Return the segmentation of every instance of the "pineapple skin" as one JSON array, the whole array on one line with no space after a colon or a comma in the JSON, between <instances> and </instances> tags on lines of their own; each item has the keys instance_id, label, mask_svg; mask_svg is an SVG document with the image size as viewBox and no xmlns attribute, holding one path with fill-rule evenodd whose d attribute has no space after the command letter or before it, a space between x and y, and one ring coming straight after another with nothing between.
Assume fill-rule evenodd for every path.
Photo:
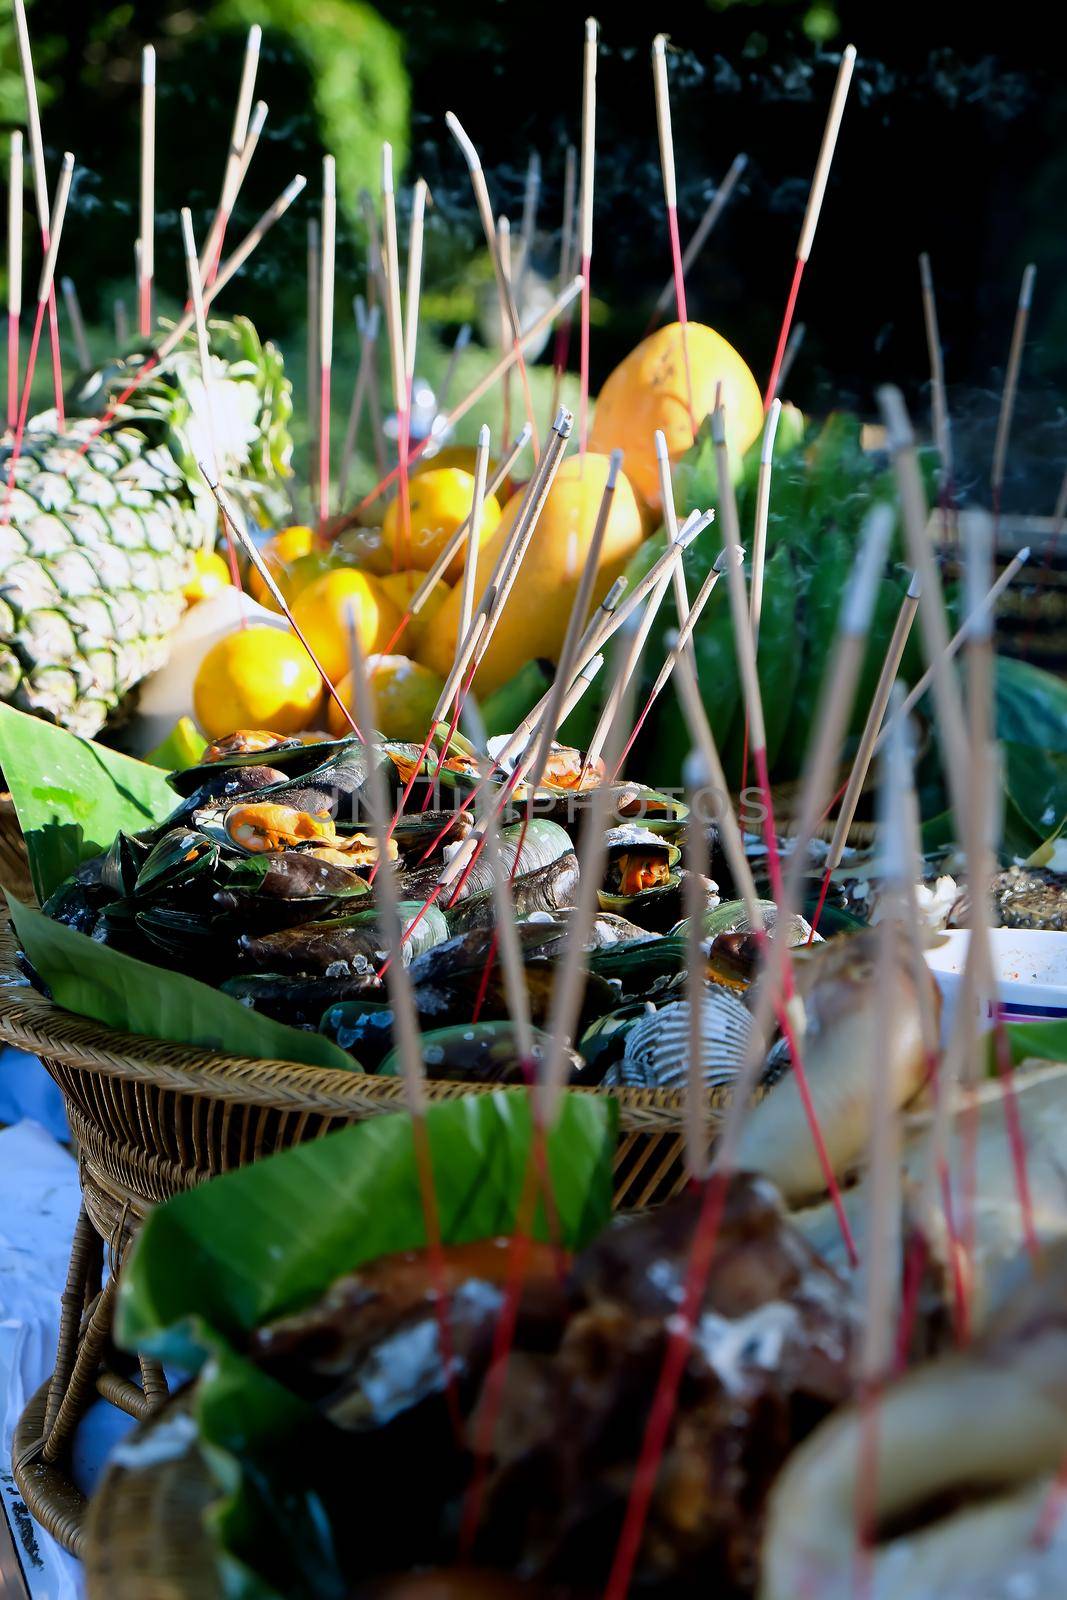
<instances>
[{"instance_id":1,"label":"pineapple skin","mask_svg":"<svg viewBox=\"0 0 1067 1600\"><path fill-rule=\"evenodd\" d=\"M32 420L25 435L6 512L0 515L0 700L90 737L100 731L142 679L166 664L170 639L185 607L183 589L191 576L195 551L215 544L216 508L196 468L204 446L195 428L196 395L203 392L194 351L180 347L165 373L151 379L109 427L98 433L91 417L73 419L58 434L53 412ZM228 486L255 521L268 510L289 468L291 397L278 352L260 340L246 318L212 325L213 407L226 453L219 465ZM75 397L99 411L130 377L124 365L92 376ZM10 472L11 438L0 442L0 501Z\"/></svg>"}]
</instances>

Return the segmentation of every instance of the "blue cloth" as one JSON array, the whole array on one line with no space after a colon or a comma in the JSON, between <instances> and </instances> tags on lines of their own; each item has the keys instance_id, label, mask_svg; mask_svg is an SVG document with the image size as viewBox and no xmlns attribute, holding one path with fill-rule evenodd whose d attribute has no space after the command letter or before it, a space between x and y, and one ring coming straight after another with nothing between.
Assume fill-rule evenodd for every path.
<instances>
[{"instance_id":1,"label":"blue cloth","mask_svg":"<svg viewBox=\"0 0 1067 1600\"><path fill-rule=\"evenodd\" d=\"M23 1119L32 1119L48 1130L56 1140L67 1143L70 1137L62 1093L37 1058L14 1049L0 1047L0 1124L14 1124Z\"/></svg>"}]
</instances>

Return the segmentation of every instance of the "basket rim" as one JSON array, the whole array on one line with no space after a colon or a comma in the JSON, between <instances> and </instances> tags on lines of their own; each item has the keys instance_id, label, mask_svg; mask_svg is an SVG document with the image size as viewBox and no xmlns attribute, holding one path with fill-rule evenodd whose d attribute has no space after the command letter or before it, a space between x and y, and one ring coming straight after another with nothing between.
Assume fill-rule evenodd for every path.
<instances>
[{"instance_id":1,"label":"basket rim","mask_svg":"<svg viewBox=\"0 0 1067 1600\"><path fill-rule=\"evenodd\" d=\"M9 924L0 929L0 1040L34 1055L104 1077L134 1079L164 1088L226 1100L351 1118L406 1107L403 1079L268 1058L240 1056L147 1036L131 1034L63 1009L31 986L17 966L18 943ZM576 1085L569 1092L610 1095L620 1106L620 1131L681 1131L685 1112L685 1090L615 1089ZM427 1080L424 1093L431 1102L493 1092L502 1086ZM708 1123L717 1121L729 1096L713 1095L707 1101Z\"/></svg>"}]
</instances>

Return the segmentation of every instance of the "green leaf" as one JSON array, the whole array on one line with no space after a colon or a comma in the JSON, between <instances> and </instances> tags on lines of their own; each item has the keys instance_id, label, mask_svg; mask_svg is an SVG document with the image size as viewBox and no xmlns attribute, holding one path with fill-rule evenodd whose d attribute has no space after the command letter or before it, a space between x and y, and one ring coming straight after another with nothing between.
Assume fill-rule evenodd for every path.
<instances>
[{"instance_id":1,"label":"green leaf","mask_svg":"<svg viewBox=\"0 0 1067 1600\"><path fill-rule=\"evenodd\" d=\"M1001 740L1067 754L1067 684L1062 679L1029 664L1012 658L998 657L996 664L995 689L996 731Z\"/></svg>"},{"instance_id":2,"label":"green leaf","mask_svg":"<svg viewBox=\"0 0 1067 1600\"><path fill-rule=\"evenodd\" d=\"M404 1113L377 1117L227 1175L174 1198L148 1215L122 1276L117 1325L120 1342L194 1371L213 1344L213 1334L236 1340L262 1322L311 1301L335 1278L385 1254L424 1246L426 1238L411 1117ZM462 1098L428 1106L426 1123L442 1237L448 1245L513 1233L531 1150L532 1124L529 1095L520 1089ZM560 1239L569 1248L579 1248L603 1227L611 1211L611 1166L618 1106L609 1096L568 1094L548 1139L548 1162ZM533 1229L541 1240L550 1237L540 1206Z\"/></svg>"},{"instance_id":3,"label":"green leaf","mask_svg":"<svg viewBox=\"0 0 1067 1600\"><path fill-rule=\"evenodd\" d=\"M230 1054L280 1060L353 1071L353 1058L321 1035L286 1026L248 1008L223 993L177 971L145 963L101 944L7 895L8 903L21 946L59 1007L123 1031Z\"/></svg>"},{"instance_id":4,"label":"green leaf","mask_svg":"<svg viewBox=\"0 0 1067 1600\"><path fill-rule=\"evenodd\" d=\"M1058 1063L1067 1063L1067 1021L1044 1021L1042 1022L1005 1024L1004 1033L1009 1043L1012 1066L1016 1066L1028 1058L1040 1059ZM986 1060L987 1072L996 1072L995 1036L992 1032L988 1035Z\"/></svg>"},{"instance_id":5,"label":"green leaf","mask_svg":"<svg viewBox=\"0 0 1067 1600\"><path fill-rule=\"evenodd\" d=\"M511 733L548 689L552 681L551 664L536 659L526 662L510 680L485 699L481 707L486 734L491 737Z\"/></svg>"},{"instance_id":6,"label":"green leaf","mask_svg":"<svg viewBox=\"0 0 1067 1600\"><path fill-rule=\"evenodd\" d=\"M768 763L772 769L787 730L800 670L800 640L797 621L797 588L791 554L785 546L780 546L766 563L758 652L758 672L766 731ZM740 774L743 754L744 718L738 717L735 721L729 748L723 755L727 775Z\"/></svg>"},{"instance_id":7,"label":"green leaf","mask_svg":"<svg viewBox=\"0 0 1067 1600\"><path fill-rule=\"evenodd\" d=\"M175 797L162 772L92 741L0 704L0 763L26 841L31 873L38 898L42 901L83 862L109 848L118 831L137 832L160 822L175 808Z\"/></svg>"}]
</instances>

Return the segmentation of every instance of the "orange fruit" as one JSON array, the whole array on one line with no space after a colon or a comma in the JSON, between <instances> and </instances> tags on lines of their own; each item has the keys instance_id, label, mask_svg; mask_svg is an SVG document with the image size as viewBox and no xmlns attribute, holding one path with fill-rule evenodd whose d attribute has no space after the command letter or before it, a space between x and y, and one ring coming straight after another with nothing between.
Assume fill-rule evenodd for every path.
<instances>
[{"instance_id":1,"label":"orange fruit","mask_svg":"<svg viewBox=\"0 0 1067 1600\"><path fill-rule=\"evenodd\" d=\"M196 551L194 558L194 572L183 591L184 598L191 605L217 594L232 583L228 563L220 554L213 550Z\"/></svg>"},{"instance_id":2,"label":"orange fruit","mask_svg":"<svg viewBox=\"0 0 1067 1600\"><path fill-rule=\"evenodd\" d=\"M404 655L379 655L368 658L368 670L375 707L376 727L386 738L421 743L425 738L444 683L441 677ZM328 724L331 732L337 738L349 731L347 722L332 698L328 703ZM356 713L351 677L349 673L337 684L337 693L355 717Z\"/></svg>"},{"instance_id":3,"label":"orange fruit","mask_svg":"<svg viewBox=\"0 0 1067 1600\"><path fill-rule=\"evenodd\" d=\"M397 642L397 646L411 656L417 657L429 626L449 596L450 588L443 580L437 580L418 612L411 618ZM378 580L382 589L401 614L405 613L412 598L425 580L426 572L415 569L387 574Z\"/></svg>"},{"instance_id":4,"label":"orange fruit","mask_svg":"<svg viewBox=\"0 0 1067 1600\"><path fill-rule=\"evenodd\" d=\"M322 681L302 645L293 635L269 624L239 629L219 640L203 658L194 683L194 711L201 730L209 739L217 739L237 728L264 728L280 734L293 734L309 726L318 715L323 692Z\"/></svg>"},{"instance_id":5,"label":"orange fruit","mask_svg":"<svg viewBox=\"0 0 1067 1600\"><path fill-rule=\"evenodd\" d=\"M583 462L575 455L564 461L549 492L528 551L475 680L476 691L483 696L509 680L526 662L539 657L557 661L593 531L607 477L608 457L589 452ZM644 537L640 506L626 475L620 471L605 534L597 580L592 591L594 606L626 565ZM421 662L446 676L454 657L461 602L461 585L456 585L428 627L418 655ZM475 593L480 593L514 523L523 497L516 493L504 508L498 530L480 550Z\"/></svg>"},{"instance_id":6,"label":"orange fruit","mask_svg":"<svg viewBox=\"0 0 1067 1600\"><path fill-rule=\"evenodd\" d=\"M645 338L610 375L599 394L589 438L590 449L606 453L617 447L624 451L624 467L634 486L651 507L660 509L661 501L654 435L657 429L663 430L672 462L685 454L694 441L694 421L697 429L714 406L717 387L720 383L730 453L739 458L762 432L764 416L760 390L753 375L738 352L713 329L697 323L687 324L687 341L694 413L690 416L681 325L673 322Z\"/></svg>"},{"instance_id":7,"label":"orange fruit","mask_svg":"<svg viewBox=\"0 0 1067 1600\"><path fill-rule=\"evenodd\" d=\"M383 537L382 529L377 527L353 527L347 529L338 536L334 546L338 554L338 564L347 563L378 577L393 573L394 567L392 550Z\"/></svg>"},{"instance_id":8,"label":"orange fruit","mask_svg":"<svg viewBox=\"0 0 1067 1600\"><path fill-rule=\"evenodd\" d=\"M412 480L409 486L410 512L410 536L406 541L401 523L401 506L399 494L390 502L382 527L383 542L405 565L425 571L430 568L449 539L470 514L474 495L474 476L460 468L447 466L427 471ZM482 544L492 537L500 521L501 509L495 496L487 496L484 501L481 534ZM443 573L446 582L455 583L462 576L466 541Z\"/></svg>"},{"instance_id":9,"label":"orange fruit","mask_svg":"<svg viewBox=\"0 0 1067 1600\"><path fill-rule=\"evenodd\" d=\"M400 620L400 613L381 588L378 579L350 567L340 567L322 574L303 589L293 604L293 616L332 683L336 683L350 669L349 616L354 613L361 648L366 655L380 649L388 642Z\"/></svg>"},{"instance_id":10,"label":"orange fruit","mask_svg":"<svg viewBox=\"0 0 1067 1600\"><path fill-rule=\"evenodd\" d=\"M315 547L315 534L309 526L293 525L279 531L266 541L260 550L266 566L287 600L292 600L292 587L291 570L300 559L307 556ZM251 565L248 574L248 590L256 602L276 612L278 607L257 569Z\"/></svg>"}]
</instances>

